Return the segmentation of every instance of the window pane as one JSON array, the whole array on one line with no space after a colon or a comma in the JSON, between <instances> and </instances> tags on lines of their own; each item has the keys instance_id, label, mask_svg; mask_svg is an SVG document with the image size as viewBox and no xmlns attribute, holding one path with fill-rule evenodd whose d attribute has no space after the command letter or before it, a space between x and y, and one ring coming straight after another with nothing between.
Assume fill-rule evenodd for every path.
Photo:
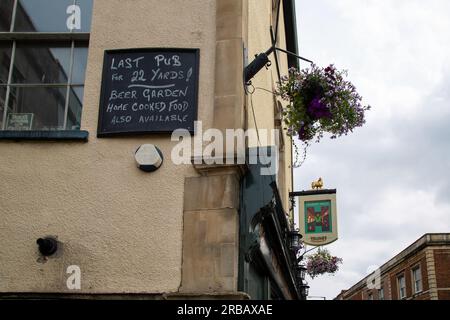
<instances>
[{"instance_id":1,"label":"window pane","mask_svg":"<svg viewBox=\"0 0 450 320\"><path fill-rule=\"evenodd\" d=\"M8 87L0 85L0 130L2 129L3 125L3 118L4 108L6 93L6 88Z\"/></svg>"},{"instance_id":2,"label":"window pane","mask_svg":"<svg viewBox=\"0 0 450 320\"><path fill-rule=\"evenodd\" d=\"M12 45L11 41L6 43L0 43L0 84L4 83L8 83L7 82L9 71L11 55L11 49Z\"/></svg>"},{"instance_id":3,"label":"window pane","mask_svg":"<svg viewBox=\"0 0 450 320\"><path fill-rule=\"evenodd\" d=\"M63 44L51 44L21 43L17 42L12 83L67 83L70 63L70 42Z\"/></svg>"},{"instance_id":4,"label":"window pane","mask_svg":"<svg viewBox=\"0 0 450 320\"><path fill-rule=\"evenodd\" d=\"M89 32L90 28L92 11L92 0L78 0L76 5L74 0L19 0L16 17L15 27L14 31L39 32Z\"/></svg>"},{"instance_id":5,"label":"window pane","mask_svg":"<svg viewBox=\"0 0 450 320\"><path fill-rule=\"evenodd\" d=\"M399 294L400 298L404 298L405 296L405 280L403 276L402 276L398 277Z\"/></svg>"},{"instance_id":6,"label":"window pane","mask_svg":"<svg viewBox=\"0 0 450 320\"><path fill-rule=\"evenodd\" d=\"M76 46L74 50L74 60L72 74L72 83L75 84L84 84L86 66L87 64L88 48L85 46L80 45L80 47L77 43Z\"/></svg>"},{"instance_id":7,"label":"window pane","mask_svg":"<svg viewBox=\"0 0 450 320\"><path fill-rule=\"evenodd\" d=\"M22 87L12 86L10 94L9 105L7 116L7 124L6 129L13 130L62 130L64 123L64 114L66 91L66 87Z\"/></svg>"},{"instance_id":8,"label":"window pane","mask_svg":"<svg viewBox=\"0 0 450 320\"><path fill-rule=\"evenodd\" d=\"M69 98L69 105L67 119L67 123L66 130L80 130L81 116L83 96L84 87L80 86L81 87L71 87Z\"/></svg>"},{"instance_id":9,"label":"window pane","mask_svg":"<svg viewBox=\"0 0 450 320\"><path fill-rule=\"evenodd\" d=\"M5 43L0 43L0 130L3 126L3 120L4 106L6 98L6 92L7 88L6 85L8 78L10 64L11 52L11 48L12 44L9 42Z\"/></svg>"},{"instance_id":10,"label":"window pane","mask_svg":"<svg viewBox=\"0 0 450 320\"><path fill-rule=\"evenodd\" d=\"M421 275L420 268L418 268L413 271L414 273L414 278L415 280L419 280L421 279Z\"/></svg>"},{"instance_id":11,"label":"window pane","mask_svg":"<svg viewBox=\"0 0 450 320\"><path fill-rule=\"evenodd\" d=\"M14 31L31 32L35 31L40 32L70 32L67 25L67 20L69 16L66 12L69 6L73 5L73 0L19 0L16 16L15 26Z\"/></svg>"},{"instance_id":12,"label":"window pane","mask_svg":"<svg viewBox=\"0 0 450 320\"><path fill-rule=\"evenodd\" d=\"M90 32L91 28L91 23L93 7L93 0L76 0L76 5L79 6L81 14L81 21L80 25L81 29L75 29L72 31L77 32Z\"/></svg>"},{"instance_id":13,"label":"window pane","mask_svg":"<svg viewBox=\"0 0 450 320\"><path fill-rule=\"evenodd\" d=\"M4 105L6 98L6 94L7 86L5 85L0 85L0 107L2 108Z\"/></svg>"},{"instance_id":14,"label":"window pane","mask_svg":"<svg viewBox=\"0 0 450 320\"><path fill-rule=\"evenodd\" d=\"M414 289L415 293L419 292L422 290L421 277L421 269L419 268L417 268L413 270L413 271Z\"/></svg>"},{"instance_id":15,"label":"window pane","mask_svg":"<svg viewBox=\"0 0 450 320\"><path fill-rule=\"evenodd\" d=\"M14 2L14 0L0 0L0 30L1 32L10 31L11 20Z\"/></svg>"}]
</instances>

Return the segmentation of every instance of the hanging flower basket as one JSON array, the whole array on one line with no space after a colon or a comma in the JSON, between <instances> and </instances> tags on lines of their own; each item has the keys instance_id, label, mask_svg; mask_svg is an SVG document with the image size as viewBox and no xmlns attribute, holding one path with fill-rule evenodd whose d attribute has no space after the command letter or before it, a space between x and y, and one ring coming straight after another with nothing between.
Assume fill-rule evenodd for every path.
<instances>
[{"instance_id":1,"label":"hanging flower basket","mask_svg":"<svg viewBox=\"0 0 450 320\"><path fill-rule=\"evenodd\" d=\"M287 126L288 134L292 136L298 135L299 139L307 144L316 137L318 143L325 132L331 133L332 139L352 132L354 128L362 126L365 122L365 111L369 110L371 106L363 106L361 102L362 98L356 91L355 86L343 77L347 76L347 71L337 71L333 64L323 69L314 65L309 69L304 69L300 71L294 68L289 69L289 75L282 77L277 93L284 99L290 102L283 112L284 122Z\"/></svg>"},{"instance_id":2,"label":"hanging flower basket","mask_svg":"<svg viewBox=\"0 0 450 320\"><path fill-rule=\"evenodd\" d=\"M337 272L339 268L338 265L343 262L342 258L339 258L335 256L331 256L331 255L327 249L318 249L320 250L316 253L308 256L306 266L308 275L312 278L314 278L320 275L328 273L333 274Z\"/></svg>"}]
</instances>

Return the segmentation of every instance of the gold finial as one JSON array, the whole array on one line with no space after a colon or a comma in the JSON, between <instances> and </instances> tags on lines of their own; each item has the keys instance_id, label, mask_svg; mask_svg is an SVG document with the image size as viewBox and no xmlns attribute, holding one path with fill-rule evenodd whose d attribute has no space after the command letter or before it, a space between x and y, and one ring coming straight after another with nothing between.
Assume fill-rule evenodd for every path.
<instances>
[{"instance_id":1,"label":"gold finial","mask_svg":"<svg viewBox=\"0 0 450 320\"><path fill-rule=\"evenodd\" d=\"M311 187L314 191L314 189L318 190L323 188L323 181L321 177L316 181L314 181L311 183Z\"/></svg>"}]
</instances>

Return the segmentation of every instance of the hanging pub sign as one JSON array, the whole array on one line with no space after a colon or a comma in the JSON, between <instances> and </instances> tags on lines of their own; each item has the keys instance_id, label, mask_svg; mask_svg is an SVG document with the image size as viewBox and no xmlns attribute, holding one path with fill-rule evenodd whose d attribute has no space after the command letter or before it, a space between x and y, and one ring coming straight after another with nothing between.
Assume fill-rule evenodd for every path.
<instances>
[{"instance_id":1,"label":"hanging pub sign","mask_svg":"<svg viewBox=\"0 0 450 320\"><path fill-rule=\"evenodd\" d=\"M110 135L125 134L160 133L170 133L176 129L185 129L192 133L194 132L194 122L197 118L198 75L199 69L199 49L172 49L151 48L147 49L132 49L110 50L105 51L99 112L98 130L97 135L101 137Z\"/></svg>"},{"instance_id":2,"label":"hanging pub sign","mask_svg":"<svg viewBox=\"0 0 450 320\"><path fill-rule=\"evenodd\" d=\"M320 189L318 190L304 191L292 193L294 196L298 196L299 224L299 228L300 232L303 236L302 240L306 244L316 246L322 246L333 242L338 239L337 224L336 197L336 189Z\"/></svg>"}]
</instances>

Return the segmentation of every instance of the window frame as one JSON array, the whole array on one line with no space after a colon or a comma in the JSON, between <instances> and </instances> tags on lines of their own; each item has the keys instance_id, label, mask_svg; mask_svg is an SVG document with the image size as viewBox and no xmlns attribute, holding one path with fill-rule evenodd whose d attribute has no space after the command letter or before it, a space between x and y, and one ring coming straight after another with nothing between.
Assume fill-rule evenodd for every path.
<instances>
[{"instance_id":1,"label":"window frame","mask_svg":"<svg viewBox=\"0 0 450 320\"><path fill-rule=\"evenodd\" d=\"M418 264L411 268L411 276L412 282L413 294L418 294L422 292L423 290L422 271L421 266L422 265ZM420 280L420 290L416 290L416 284L417 280L416 278L415 271L419 271L420 277L419 282Z\"/></svg>"},{"instance_id":2,"label":"window frame","mask_svg":"<svg viewBox=\"0 0 450 320\"><path fill-rule=\"evenodd\" d=\"M407 295L406 288L406 281L405 274L403 273L399 275L398 274L397 278L398 296L400 300L406 299ZM401 281L399 280L403 279L404 288L403 286L404 291L404 295L402 297L402 292Z\"/></svg>"},{"instance_id":3,"label":"window frame","mask_svg":"<svg viewBox=\"0 0 450 320\"><path fill-rule=\"evenodd\" d=\"M6 84L1 85L6 88L4 100L2 115L0 114L2 121L0 128L0 139L13 140L29 139L34 140L48 140L87 140L88 132L80 129L72 130L67 129L71 89L81 87L84 91L85 82L81 83L72 83L75 49L81 47L89 48L90 32L77 32L72 29L67 32L42 32L36 31L18 32L14 31L16 20L19 0L14 0L10 26L9 31L0 31L0 43L9 43L11 46L11 55L9 63L8 75ZM66 94L64 104L64 117L62 129L54 130L26 130L20 131L6 130L6 123L12 87L36 88L40 87L47 88L65 88ZM16 57L17 43L32 43L33 41L48 42L58 44L63 42L70 43L70 50L69 71L68 78L66 83L13 83L12 80ZM73 0L73 4L77 4L77 0Z\"/></svg>"},{"instance_id":4,"label":"window frame","mask_svg":"<svg viewBox=\"0 0 450 320\"><path fill-rule=\"evenodd\" d=\"M378 289L378 300L385 300L384 287L380 287L382 288Z\"/></svg>"}]
</instances>

